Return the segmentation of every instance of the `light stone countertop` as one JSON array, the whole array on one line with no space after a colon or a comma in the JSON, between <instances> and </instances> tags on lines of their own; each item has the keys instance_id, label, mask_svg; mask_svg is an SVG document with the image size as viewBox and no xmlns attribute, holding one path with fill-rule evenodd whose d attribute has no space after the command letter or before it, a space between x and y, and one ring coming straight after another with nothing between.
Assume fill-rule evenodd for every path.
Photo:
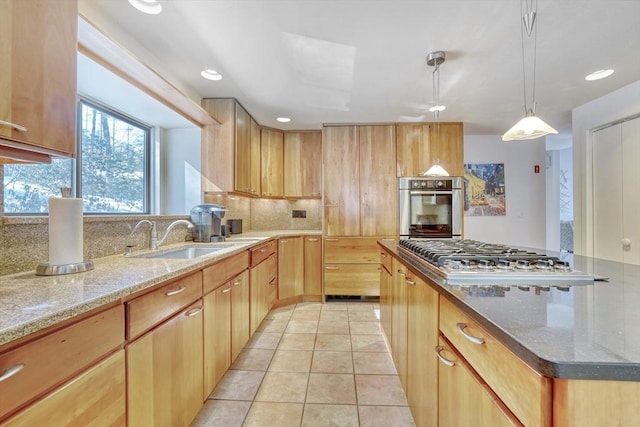
<instances>
[{"instance_id":1,"label":"light stone countertop","mask_svg":"<svg viewBox=\"0 0 640 427\"><path fill-rule=\"evenodd\" d=\"M36 276L34 271L12 275L0 276L0 347L10 342L54 325L60 322L110 303L119 301L132 294L166 281L200 269L210 264L247 249L271 238L302 235L322 235L321 231L309 230L279 230L250 232L230 236L225 243L185 243L163 246L159 253L186 246L217 246L222 245L226 247L212 254L192 259L159 259L135 257L151 251L136 251L133 258L119 255L95 259L93 270L87 272L56 276ZM234 246L227 247L230 242Z\"/></svg>"}]
</instances>

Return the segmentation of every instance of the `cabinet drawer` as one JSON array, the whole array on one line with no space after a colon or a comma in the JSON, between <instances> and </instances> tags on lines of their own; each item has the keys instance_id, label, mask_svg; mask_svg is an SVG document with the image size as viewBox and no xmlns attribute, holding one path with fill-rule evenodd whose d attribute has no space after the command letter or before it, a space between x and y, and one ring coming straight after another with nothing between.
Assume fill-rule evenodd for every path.
<instances>
[{"instance_id":1,"label":"cabinet drawer","mask_svg":"<svg viewBox=\"0 0 640 427\"><path fill-rule=\"evenodd\" d=\"M251 249L250 250L250 266L253 267L257 265L264 260L268 258L271 254L275 253L277 249L277 245L276 240L271 240L271 241Z\"/></svg>"},{"instance_id":2,"label":"cabinet drawer","mask_svg":"<svg viewBox=\"0 0 640 427\"><path fill-rule=\"evenodd\" d=\"M125 361L124 350L120 350L113 355L53 392L0 425L4 427L31 426L48 426L57 425L61 426L84 425L95 427L105 426L124 426L126 419Z\"/></svg>"},{"instance_id":3,"label":"cabinet drawer","mask_svg":"<svg viewBox=\"0 0 640 427\"><path fill-rule=\"evenodd\" d=\"M378 238L324 238L324 263L371 263L380 264L380 249L377 243Z\"/></svg>"},{"instance_id":4,"label":"cabinet drawer","mask_svg":"<svg viewBox=\"0 0 640 427\"><path fill-rule=\"evenodd\" d=\"M7 374L7 370L20 369L16 374L0 381L0 418L31 399L41 394L56 385L70 378L84 368L124 343L124 310L122 304L114 307L0 355L0 375Z\"/></svg>"},{"instance_id":5,"label":"cabinet drawer","mask_svg":"<svg viewBox=\"0 0 640 427\"><path fill-rule=\"evenodd\" d=\"M524 425L547 426L551 424L551 385L549 379L540 375L527 365L476 323L445 298L440 297L440 330L506 405L518 418ZM464 334L473 337L482 338L483 343L475 343Z\"/></svg>"},{"instance_id":6,"label":"cabinet drawer","mask_svg":"<svg viewBox=\"0 0 640 427\"><path fill-rule=\"evenodd\" d=\"M380 292L380 269L379 264L325 264L324 271L324 295L350 295L379 296Z\"/></svg>"},{"instance_id":7,"label":"cabinet drawer","mask_svg":"<svg viewBox=\"0 0 640 427\"><path fill-rule=\"evenodd\" d=\"M248 250L232 256L203 270L203 294L207 294L213 290L239 274L249 266L249 254Z\"/></svg>"},{"instance_id":8,"label":"cabinet drawer","mask_svg":"<svg viewBox=\"0 0 640 427\"><path fill-rule=\"evenodd\" d=\"M188 305L194 301L202 295L202 273L198 272L191 275L167 284L156 290L132 300L126 303L127 311L127 339L130 340L148 330L155 325L161 322Z\"/></svg>"}]
</instances>

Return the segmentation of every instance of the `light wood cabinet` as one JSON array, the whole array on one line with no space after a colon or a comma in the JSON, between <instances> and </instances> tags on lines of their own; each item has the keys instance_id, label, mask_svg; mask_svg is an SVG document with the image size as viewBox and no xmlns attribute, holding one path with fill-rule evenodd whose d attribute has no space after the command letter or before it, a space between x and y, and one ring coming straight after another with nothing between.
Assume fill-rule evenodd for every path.
<instances>
[{"instance_id":1,"label":"light wood cabinet","mask_svg":"<svg viewBox=\"0 0 640 427\"><path fill-rule=\"evenodd\" d=\"M75 156L76 138L76 93L77 29L78 8L76 0L61 0L53 2L46 0L1 0L0 5L0 104L0 157L5 157L32 160L30 152L44 153L40 160L47 160L49 155Z\"/></svg>"},{"instance_id":2,"label":"light wood cabinet","mask_svg":"<svg viewBox=\"0 0 640 427\"><path fill-rule=\"evenodd\" d=\"M394 260L393 264L394 272L394 276L392 294L391 319L392 336L391 341L392 354L398 375L405 392L407 391L407 348L408 330L407 319L407 282L413 280L407 268L400 263Z\"/></svg>"},{"instance_id":3,"label":"light wood cabinet","mask_svg":"<svg viewBox=\"0 0 640 427\"><path fill-rule=\"evenodd\" d=\"M122 304L109 309L93 315L28 343L14 348L0 354L0 371L4 376L7 372L16 371L14 375L4 378L0 383L0 420L30 401L37 398L60 384L68 381L100 359L119 348L124 343L124 310ZM46 411L53 417L60 417L55 410L55 406L45 404ZM82 402L64 409L81 411ZM91 408L89 403L86 409L91 411L95 410ZM44 409L37 409L38 413Z\"/></svg>"},{"instance_id":4,"label":"light wood cabinet","mask_svg":"<svg viewBox=\"0 0 640 427\"><path fill-rule=\"evenodd\" d=\"M283 170L284 160L283 132L272 129L261 129L261 193L262 197L282 197L284 194Z\"/></svg>"},{"instance_id":5,"label":"light wood cabinet","mask_svg":"<svg viewBox=\"0 0 640 427\"><path fill-rule=\"evenodd\" d=\"M231 364L231 289L230 284L228 282L204 296L204 390L203 401L209 395L227 370Z\"/></svg>"},{"instance_id":6,"label":"light wood cabinet","mask_svg":"<svg viewBox=\"0 0 640 427\"><path fill-rule=\"evenodd\" d=\"M322 169L320 160L322 156L322 133L319 131L310 131L306 132L284 132L284 197L289 198L320 198L322 194L321 189L322 185L321 180Z\"/></svg>"},{"instance_id":7,"label":"light wood cabinet","mask_svg":"<svg viewBox=\"0 0 640 427\"><path fill-rule=\"evenodd\" d=\"M250 250L250 260L251 266L250 273L250 328L252 336L270 309L277 296L277 244L274 239Z\"/></svg>"},{"instance_id":8,"label":"light wood cabinet","mask_svg":"<svg viewBox=\"0 0 640 427\"><path fill-rule=\"evenodd\" d=\"M547 426L551 425L551 383L550 379L539 374L512 353L502 344L444 297L440 297L440 331L470 365L508 408L524 425Z\"/></svg>"},{"instance_id":9,"label":"light wood cabinet","mask_svg":"<svg viewBox=\"0 0 640 427\"><path fill-rule=\"evenodd\" d=\"M324 241L324 295L345 295L380 296L380 256L376 238L368 237L326 237Z\"/></svg>"},{"instance_id":10,"label":"light wood cabinet","mask_svg":"<svg viewBox=\"0 0 640 427\"><path fill-rule=\"evenodd\" d=\"M359 188L360 180L359 159L360 151L358 147L357 130L356 126L323 127L323 174L324 208L324 236L360 236L360 192Z\"/></svg>"},{"instance_id":11,"label":"light wood cabinet","mask_svg":"<svg viewBox=\"0 0 640 427\"><path fill-rule=\"evenodd\" d=\"M167 321L131 343L126 347L127 359L127 390L128 426L189 426L201 408L203 400L203 302L200 298L194 304L179 312Z\"/></svg>"},{"instance_id":12,"label":"light wood cabinet","mask_svg":"<svg viewBox=\"0 0 640 427\"><path fill-rule=\"evenodd\" d=\"M438 392L439 398L438 421L440 426L523 426L504 406L487 385L479 379L462 359L442 339L437 350L445 362L440 364L438 370ZM416 420L417 425L422 425Z\"/></svg>"},{"instance_id":13,"label":"light wood cabinet","mask_svg":"<svg viewBox=\"0 0 640 427\"><path fill-rule=\"evenodd\" d=\"M438 409L438 382L433 380L438 376L438 363L435 357L427 357L433 350L438 342L438 313L439 304L437 292L421 279L410 273L405 278L407 285L407 400L416 424L420 426L436 426Z\"/></svg>"},{"instance_id":14,"label":"light wood cabinet","mask_svg":"<svg viewBox=\"0 0 640 427\"><path fill-rule=\"evenodd\" d=\"M236 100L232 98L207 98L202 100L202 108L219 122L220 126L207 126L203 128L202 135L201 161L202 187L202 192L236 192L254 196L260 195L260 145L259 126Z\"/></svg>"},{"instance_id":15,"label":"light wood cabinet","mask_svg":"<svg viewBox=\"0 0 640 427\"><path fill-rule=\"evenodd\" d=\"M231 362L233 363L244 347L249 340L250 336L250 299L249 272L246 270L230 281L231 297Z\"/></svg>"},{"instance_id":16,"label":"light wood cabinet","mask_svg":"<svg viewBox=\"0 0 640 427\"><path fill-rule=\"evenodd\" d=\"M397 234L398 224L398 185L396 177L396 152L395 125L378 125L374 126L358 126L360 180L359 184L360 204L360 236L393 236Z\"/></svg>"},{"instance_id":17,"label":"light wood cabinet","mask_svg":"<svg viewBox=\"0 0 640 427\"><path fill-rule=\"evenodd\" d=\"M322 296L322 238L319 236L308 236L304 238L304 294L307 296Z\"/></svg>"},{"instance_id":18,"label":"light wood cabinet","mask_svg":"<svg viewBox=\"0 0 640 427\"><path fill-rule=\"evenodd\" d=\"M0 423L1 427L36 426L70 426L74 425L109 426L126 426L126 416L125 359L123 350L120 350L28 407L27 409ZM2 394L2 400L9 395Z\"/></svg>"},{"instance_id":19,"label":"light wood cabinet","mask_svg":"<svg viewBox=\"0 0 640 427\"><path fill-rule=\"evenodd\" d=\"M392 338L391 323L391 310L392 300L393 280L394 276L393 269L393 259L391 255L384 250L381 250L381 264L382 268L380 270L380 323L388 341L390 343Z\"/></svg>"},{"instance_id":20,"label":"light wood cabinet","mask_svg":"<svg viewBox=\"0 0 640 427\"><path fill-rule=\"evenodd\" d=\"M304 294L304 253L302 237L298 236L294 237L279 238L278 259L278 299L282 300Z\"/></svg>"},{"instance_id":21,"label":"light wood cabinet","mask_svg":"<svg viewBox=\"0 0 640 427\"><path fill-rule=\"evenodd\" d=\"M403 124L396 124L397 140L397 176L421 176L436 160L452 176L462 176L464 172L463 166L464 162L463 153L463 124L456 122L440 122L438 123Z\"/></svg>"}]
</instances>

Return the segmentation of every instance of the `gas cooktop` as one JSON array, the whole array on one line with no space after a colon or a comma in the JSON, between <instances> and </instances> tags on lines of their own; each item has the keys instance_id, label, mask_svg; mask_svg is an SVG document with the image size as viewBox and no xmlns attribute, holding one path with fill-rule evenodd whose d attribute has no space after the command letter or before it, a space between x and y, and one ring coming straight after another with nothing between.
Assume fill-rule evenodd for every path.
<instances>
[{"instance_id":1,"label":"gas cooktop","mask_svg":"<svg viewBox=\"0 0 640 427\"><path fill-rule=\"evenodd\" d=\"M591 284L594 280L593 275L574 270L567 261L548 255L498 244L485 243L473 240L441 239L402 239L398 245L400 254L404 254L447 284L503 284L522 285L539 283L578 284Z\"/></svg>"}]
</instances>

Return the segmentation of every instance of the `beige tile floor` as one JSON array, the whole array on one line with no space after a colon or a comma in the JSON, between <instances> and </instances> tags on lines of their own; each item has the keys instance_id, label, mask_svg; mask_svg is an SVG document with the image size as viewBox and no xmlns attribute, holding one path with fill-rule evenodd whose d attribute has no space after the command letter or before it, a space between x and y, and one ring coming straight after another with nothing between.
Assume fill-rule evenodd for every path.
<instances>
[{"instance_id":1,"label":"beige tile floor","mask_svg":"<svg viewBox=\"0 0 640 427\"><path fill-rule=\"evenodd\" d=\"M366 302L331 302L327 303L304 303L272 310L208 399L192 426L256 427L329 426L415 426L404 393L379 325L379 304Z\"/></svg>"}]
</instances>

